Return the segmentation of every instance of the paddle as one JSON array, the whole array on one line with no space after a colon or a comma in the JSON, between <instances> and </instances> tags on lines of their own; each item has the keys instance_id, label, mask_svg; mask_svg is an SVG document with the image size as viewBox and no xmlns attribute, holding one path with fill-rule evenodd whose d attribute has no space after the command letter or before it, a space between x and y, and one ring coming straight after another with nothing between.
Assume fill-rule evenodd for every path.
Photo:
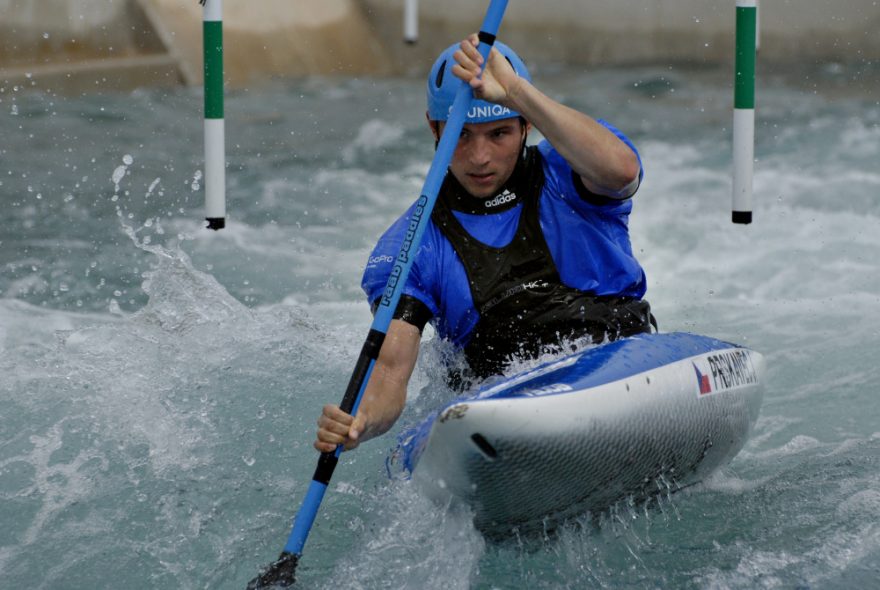
<instances>
[{"instance_id":1,"label":"paddle","mask_svg":"<svg viewBox=\"0 0 880 590\"><path fill-rule=\"evenodd\" d=\"M340 407L345 412L352 415L356 413L403 289L455 149L472 99L472 91L469 85L461 82L420 196L410 218L408 229L393 267L369 332L356 363ZM278 560L273 563L246 587L250 590L275 586L291 586L295 580L295 571L305 543L328 485L343 449L341 444L335 451L321 453L314 475L293 525L289 538ZM485 62L494 43L508 0L491 0L479 34L480 44L478 48Z\"/></svg>"}]
</instances>

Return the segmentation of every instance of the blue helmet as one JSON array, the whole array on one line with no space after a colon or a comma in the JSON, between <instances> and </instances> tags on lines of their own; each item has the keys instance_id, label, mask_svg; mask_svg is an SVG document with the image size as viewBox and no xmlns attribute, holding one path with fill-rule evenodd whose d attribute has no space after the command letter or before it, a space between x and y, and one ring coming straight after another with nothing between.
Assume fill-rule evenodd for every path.
<instances>
[{"instance_id":1,"label":"blue helmet","mask_svg":"<svg viewBox=\"0 0 880 590\"><path fill-rule=\"evenodd\" d=\"M456 64L453 55L460 47L460 43L456 43L447 48L436 60L430 72L427 83L427 102L429 119L433 121L447 121L460 81L450 70ZM520 114L506 107L497 104L474 98L466 119L466 123L481 123L510 118L519 117ZM513 50L504 44L496 41L494 45L512 66L516 74L530 82L531 78L525 65Z\"/></svg>"}]
</instances>

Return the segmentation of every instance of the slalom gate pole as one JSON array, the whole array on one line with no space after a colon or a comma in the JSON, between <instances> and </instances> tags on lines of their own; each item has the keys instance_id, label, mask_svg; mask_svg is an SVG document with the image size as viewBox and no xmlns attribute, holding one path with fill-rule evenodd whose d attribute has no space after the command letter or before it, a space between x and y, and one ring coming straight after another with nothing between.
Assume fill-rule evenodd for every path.
<instances>
[{"instance_id":1,"label":"slalom gate pole","mask_svg":"<svg viewBox=\"0 0 880 590\"><path fill-rule=\"evenodd\" d=\"M733 138L733 188L732 223L749 224L752 220L753 175L754 167L755 97L756 30L757 10L756 0L736 0L736 39Z\"/></svg>"},{"instance_id":2,"label":"slalom gate pole","mask_svg":"<svg viewBox=\"0 0 880 590\"><path fill-rule=\"evenodd\" d=\"M203 7L204 93L204 139L205 161L205 214L209 229L218 230L225 227L226 207L225 180L225 140L223 51L222 0L200 0Z\"/></svg>"},{"instance_id":3,"label":"slalom gate pole","mask_svg":"<svg viewBox=\"0 0 880 590\"><path fill-rule=\"evenodd\" d=\"M418 0L405 0L404 13L404 41L409 44L415 44L418 39Z\"/></svg>"}]
</instances>

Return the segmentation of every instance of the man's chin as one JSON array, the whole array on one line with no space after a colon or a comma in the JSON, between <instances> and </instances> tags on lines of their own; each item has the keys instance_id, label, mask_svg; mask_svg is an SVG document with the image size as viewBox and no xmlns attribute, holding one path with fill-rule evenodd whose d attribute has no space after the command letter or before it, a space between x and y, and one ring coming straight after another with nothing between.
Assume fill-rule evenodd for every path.
<instances>
[{"instance_id":1,"label":"man's chin","mask_svg":"<svg viewBox=\"0 0 880 590\"><path fill-rule=\"evenodd\" d=\"M476 185L469 183L464 187L470 195L476 198L483 199L495 196L500 191L500 187L493 185L492 186Z\"/></svg>"}]
</instances>

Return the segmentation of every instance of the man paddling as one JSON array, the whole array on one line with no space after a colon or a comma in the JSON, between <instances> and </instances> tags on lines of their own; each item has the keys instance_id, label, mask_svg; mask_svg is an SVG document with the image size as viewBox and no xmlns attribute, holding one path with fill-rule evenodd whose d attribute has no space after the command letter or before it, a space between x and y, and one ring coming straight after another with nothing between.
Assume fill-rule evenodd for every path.
<instances>
[{"instance_id":1,"label":"man paddling","mask_svg":"<svg viewBox=\"0 0 880 590\"><path fill-rule=\"evenodd\" d=\"M554 101L534 87L523 61L508 47L497 41L481 78L476 34L440 54L428 77L428 124L438 142L455 96L458 77L471 85L475 96L431 218L355 418L331 404L323 407L314 448L329 453L342 443L347 450L390 429L405 406L407 385L417 360L422 328L430 320L437 334L462 350L468 366L464 380L501 373L513 357L528 357L569 338L585 338L599 342L651 331L652 319L648 303L642 299L646 289L645 273L632 253L628 232L631 200L642 178L641 162L632 143L615 128ZM361 284L375 308L406 234L411 208L385 232L371 255ZM545 138L536 146L526 147L527 135L533 125Z\"/></svg>"}]
</instances>

